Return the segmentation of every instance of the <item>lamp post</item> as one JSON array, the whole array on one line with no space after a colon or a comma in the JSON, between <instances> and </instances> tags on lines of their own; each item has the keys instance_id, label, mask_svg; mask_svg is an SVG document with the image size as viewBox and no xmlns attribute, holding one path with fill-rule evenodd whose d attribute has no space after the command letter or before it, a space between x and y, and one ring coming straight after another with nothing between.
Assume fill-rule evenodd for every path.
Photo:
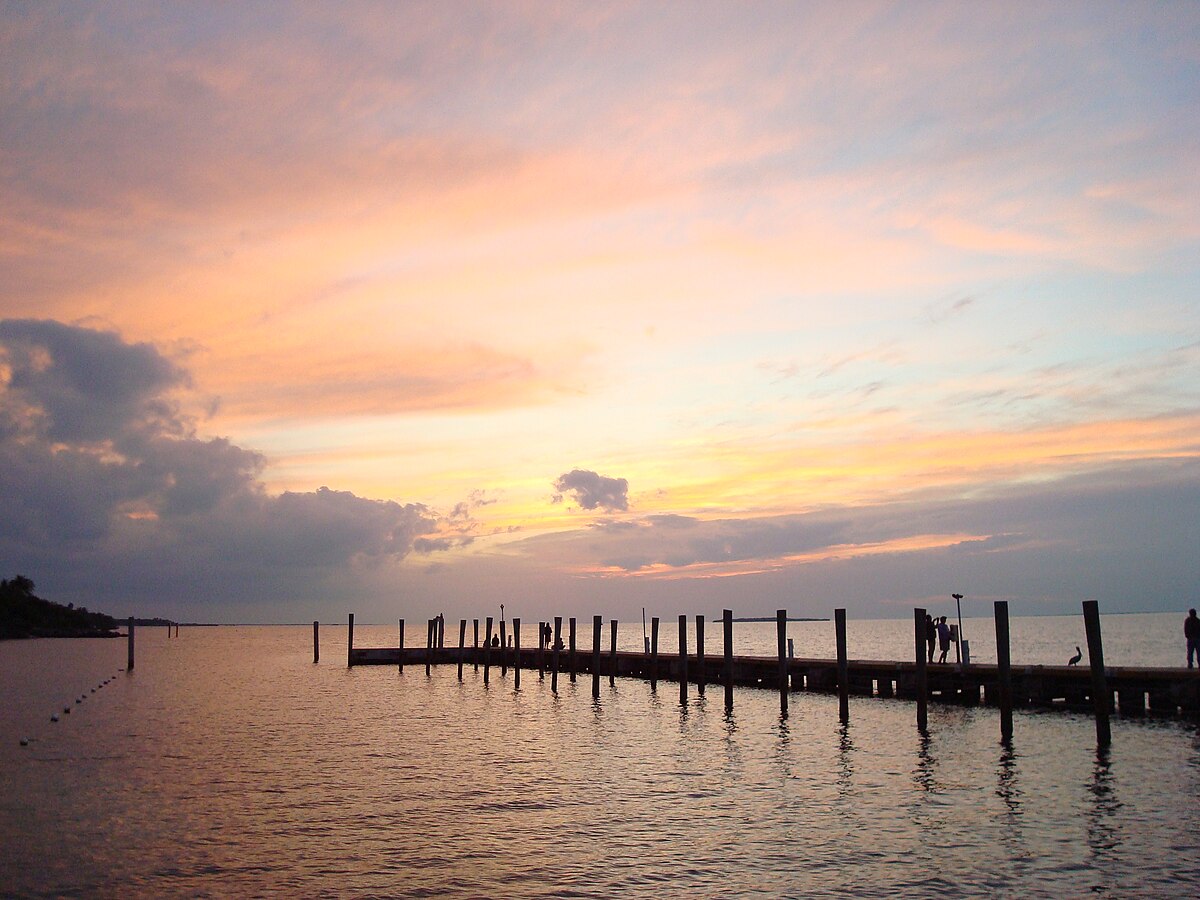
<instances>
[{"instance_id":1,"label":"lamp post","mask_svg":"<svg viewBox=\"0 0 1200 900\"><path fill-rule=\"evenodd\" d=\"M965 664L969 664L969 644L966 642L963 631L961 612L961 602L963 595L959 593L952 593L952 598L956 600L957 615L959 628L960 663Z\"/></svg>"}]
</instances>

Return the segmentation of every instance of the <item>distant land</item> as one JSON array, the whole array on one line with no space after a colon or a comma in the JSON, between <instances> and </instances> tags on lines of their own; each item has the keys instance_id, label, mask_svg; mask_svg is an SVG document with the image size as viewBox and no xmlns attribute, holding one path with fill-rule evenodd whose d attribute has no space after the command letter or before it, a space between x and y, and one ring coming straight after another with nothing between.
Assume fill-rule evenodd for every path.
<instances>
[{"instance_id":1,"label":"distant land","mask_svg":"<svg viewBox=\"0 0 1200 900\"><path fill-rule=\"evenodd\" d=\"M732 622L776 622L777 618L773 616L768 617L737 617L733 618ZM830 621L828 617L787 617L786 622L819 622ZM716 617L715 621L722 621L721 617Z\"/></svg>"},{"instance_id":2,"label":"distant land","mask_svg":"<svg viewBox=\"0 0 1200 900\"><path fill-rule=\"evenodd\" d=\"M33 593L35 586L33 581L22 575L17 575L12 579L0 580L0 639L18 639L38 637L119 637L117 620L107 614L89 611L84 607L64 606L38 597Z\"/></svg>"}]
</instances>

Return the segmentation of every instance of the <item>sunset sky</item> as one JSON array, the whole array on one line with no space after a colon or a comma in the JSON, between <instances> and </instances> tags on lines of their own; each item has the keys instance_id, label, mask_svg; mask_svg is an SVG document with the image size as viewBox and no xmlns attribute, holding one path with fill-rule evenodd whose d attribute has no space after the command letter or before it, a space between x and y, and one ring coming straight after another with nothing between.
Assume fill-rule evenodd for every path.
<instances>
[{"instance_id":1,"label":"sunset sky","mask_svg":"<svg viewBox=\"0 0 1200 900\"><path fill-rule=\"evenodd\" d=\"M967 615L1007 598L1018 613L1075 612L1090 597L1106 611L1182 610L1200 603L1200 11L1197 3L1 3L0 8L0 570L33 578L42 596L126 615L251 622L477 616L505 603L510 616L736 612L899 617L961 591Z\"/></svg>"}]
</instances>

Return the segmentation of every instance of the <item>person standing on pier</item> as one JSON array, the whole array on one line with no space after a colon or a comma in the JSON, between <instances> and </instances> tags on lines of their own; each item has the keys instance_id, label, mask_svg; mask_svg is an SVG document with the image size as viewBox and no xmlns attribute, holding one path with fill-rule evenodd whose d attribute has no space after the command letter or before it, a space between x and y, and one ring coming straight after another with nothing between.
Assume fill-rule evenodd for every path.
<instances>
[{"instance_id":1,"label":"person standing on pier","mask_svg":"<svg viewBox=\"0 0 1200 900\"><path fill-rule=\"evenodd\" d=\"M932 663L934 655L937 636L937 627L934 619L930 614L926 614L926 624L927 658L928 663Z\"/></svg>"},{"instance_id":2,"label":"person standing on pier","mask_svg":"<svg viewBox=\"0 0 1200 900\"><path fill-rule=\"evenodd\" d=\"M1190 670L1194 667L1193 663L1194 657L1200 662L1200 620L1197 616L1197 609L1191 608L1184 624L1187 652L1187 666Z\"/></svg>"},{"instance_id":3,"label":"person standing on pier","mask_svg":"<svg viewBox=\"0 0 1200 900\"><path fill-rule=\"evenodd\" d=\"M951 645L951 631L946 616L942 616L938 622L936 628L939 642L940 654L938 663L946 663L948 651Z\"/></svg>"}]
</instances>

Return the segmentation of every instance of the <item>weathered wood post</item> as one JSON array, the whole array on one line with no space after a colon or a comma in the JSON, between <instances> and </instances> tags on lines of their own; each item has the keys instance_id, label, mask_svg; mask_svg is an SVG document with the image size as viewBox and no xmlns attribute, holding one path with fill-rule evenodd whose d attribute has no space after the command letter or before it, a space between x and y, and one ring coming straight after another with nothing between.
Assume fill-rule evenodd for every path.
<instances>
[{"instance_id":1,"label":"weathered wood post","mask_svg":"<svg viewBox=\"0 0 1200 900\"><path fill-rule=\"evenodd\" d=\"M353 665L354 628L354 613L348 614L348 641L347 664L348 668ZM132 647L132 636L131 638L131 649ZM131 653L132 656L132 648Z\"/></svg>"},{"instance_id":2,"label":"weathered wood post","mask_svg":"<svg viewBox=\"0 0 1200 900\"><path fill-rule=\"evenodd\" d=\"M614 619L610 621L610 656L609 679L610 686L614 686L618 667L617 652L617 640L618 620Z\"/></svg>"},{"instance_id":3,"label":"weathered wood post","mask_svg":"<svg viewBox=\"0 0 1200 900\"><path fill-rule=\"evenodd\" d=\"M1087 600L1082 603L1092 680L1092 692L1096 723L1097 742L1099 747L1108 747L1111 743L1111 732L1109 719L1111 708L1111 692L1107 685L1104 665L1100 619L1097 600Z\"/></svg>"},{"instance_id":4,"label":"weathered wood post","mask_svg":"<svg viewBox=\"0 0 1200 900\"><path fill-rule=\"evenodd\" d=\"M476 617L473 621L473 651L472 655L474 671L478 673L479 667L479 621Z\"/></svg>"},{"instance_id":5,"label":"weathered wood post","mask_svg":"<svg viewBox=\"0 0 1200 900\"><path fill-rule=\"evenodd\" d=\"M548 623L539 621L537 662L538 668L539 680L544 680L544 655L545 633Z\"/></svg>"},{"instance_id":6,"label":"weathered wood post","mask_svg":"<svg viewBox=\"0 0 1200 900\"><path fill-rule=\"evenodd\" d=\"M513 630L514 656L514 690L520 690L521 659L520 640L520 618L512 618Z\"/></svg>"},{"instance_id":7,"label":"weathered wood post","mask_svg":"<svg viewBox=\"0 0 1200 900\"><path fill-rule=\"evenodd\" d=\"M705 692L706 681L705 638L704 632L705 618L703 615L696 615L696 635L698 666L697 678L698 686L698 692L702 697Z\"/></svg>"},{"instance_id":8,"label":"weathered wood post","mask_svg":"<svg viewBox=\"0 0 1200 900\"><path fill-rule=\"evenodd\" d=\"M600 693L600 674L601 644L603 624L601 615L593 615L593 643L592 666L592 697L598 700Z\"/></svg>"},{"instance_id":9,"label":"weathered wood post","mask_svg":"<svg viewBox=\"0 0 1200 900\"><path fill-rule=\"evenodd\" d=\"M1002 740L1009 741L1013 734L1013 718L1009 618L1007 601L994 601L994 612L997 650L998 696L1000 711L1000 723Z\"/></svg>"},{"instance_id":10,"label":"weathered wood post","mask_svg":"<svg viewBox=\"0 0 1200 900\"><path fill-rule=\"evenodd\" d=\"M835 609L835 622L839 703L839 710L840 720L844 723L849 721L849 706L848 699L849 695L846 620L846 609Z\"/></svg>"},{"instance_id":11,"label":"weathered wood post","mask_svg":"<svg viewBox=\"0 0 1200 900\"><path fill-rule=\"evenodd\" d=\"M658 671L658 649L659 617L652 617L651 624L651 685L652 691L656 690Z\"/></svg>"},{"instance_id":12,"label":"weathered wood post","mask_svg":"<svg viewBox=\"0 0 1200 900\"><path fill-rule=\"evenodd\" d=\"M507 639L506 622L502 619L499 624L500 642L500 661L502 676L507 674L507 658L508 654Z\"/></svg>"},{"instance_id":13,"label":"weathered wood post","mask_svg":"<svg viewBox=\"0 0 1200 900\"><path fill-rule=\"evenodd\" d=\"M313 660L314 664L319 663L319 621L314 619L313 626Z\"/></svg>"},{"instance_id":14,"label":"weathered wood post","mask_svg":"<svg viewBox=\"0 0 1200 900\"><path fill-rule=\"evenodd\" d=\"M573 685L576 681L576 674L577 670L576 661L576 617L569 617L569 672L570 680Z\"/></svg>"},{"instance_id":15,"label":"weathered wood post","mask_svg":"<svg viewBox=\"0 0 1200 900\"><path fill-rule=\"evenodd\" d=\"M557 615L554 619L554 640L552 648L552 692L557 694L561 646L562 617Z\"/></svg>"},{"instance_id":16,"label":"weathered wood post","mask_svg":"<svg viewBox=\"0 0 1200 900\"><path fill-rule=\"evenodd\" d=\"M460 619L460 626L459 649L457 665L457 672L458 680L461 682L463 678L463 673L465 650L466 618Z\"/></svg>"},{"instance_id":17,"label":"weathered wood post","mask_svg":"<svg viewBox=\"0 0 1200 900\"><path fill-rule=\"evenodd\" d=\"M484 647L483 651L484 663L484 682L485 686L489 684L490 660L490 652L492 640L493 618L489 616L485 621L486 626Z\"/></svg>"},{"instance_id":18,"label":"weathered wood post","mask_svg":"<svg viewBox=\"0 0 1200 900\"><path fill-rule=\"evenodd\" d=\"M404 666L405 623L405 619L401 618L398 621L398 671L402 674Z\"/></svg>"},{"instance_id":19,"label":"weathered wood post","mask_svg":"<svg viewBox=\"0 0 1200 900\"><path fill-rule=\"evenodd\" d=\"M915 645L915 659L916 669L915 673L917 708L917 723L919 730L923 731L927 730L927 703L928 699L926 661L927 644L926 639L926 610L922 608L914 608Z\"/></svg>"},{"instance_id":20,"label":"weathered wood post","mask_svg":"<svg viewBox=\"0 0 1200 900\"><path fill-rule=\"evenodd\" d=\"M776 616L777 629L778 685L780 697L780 705L781 717L786 718L788 714L789 700L789 685L786 650L786 633L787 613L786 609L779 609Z\"/></svg>"},{"instance_id":21,"label":"weathered wood post","mask_svg":"<svg viewBox=\"0 0 1200 900\"><path fill-rule=\"evenodd\" d=\"M680 664L679 675L679 690L680 704L686 707L688 699L688 686L687 625L687 616L681 613L678 617L679 637L679 660Z\"/></svg>"},{"instance_id":22,"label":"weathered wood post","mask_svg":"<svg viewBox=\"0 0 1200 900\"><path fill-rule=\"evenodd\" d=\"M427 626L427 642L425 667L427 676L431 674L431 668L433 652L433 648L436 640L437 626L437 618L428 619Z\"/></svg>"},{"instance_id":23,"label":"weathered wood post","mask_svg":"<svg viewBox=\"0 0 1200 900\"><path fill-rule=\"evenodd\" d=\"M133 671L135 662L135 626L134 617L130 616L128 620L127 629L127 664L126 673ZM354 618L351 614L351 626Z\"/></svg>"},{"instance_id":24,"label":"weathered wood post","mask_svg":"<svg viewBox=\"0 0 1200 900\"><path fill-rule=\"evenodd\" d=\"M733 611L726 608L723 612L723 655L722 678L724 686L725 705L726 711L732 711L734 702L733 693Z\"/></svg>"}]
</instances>

